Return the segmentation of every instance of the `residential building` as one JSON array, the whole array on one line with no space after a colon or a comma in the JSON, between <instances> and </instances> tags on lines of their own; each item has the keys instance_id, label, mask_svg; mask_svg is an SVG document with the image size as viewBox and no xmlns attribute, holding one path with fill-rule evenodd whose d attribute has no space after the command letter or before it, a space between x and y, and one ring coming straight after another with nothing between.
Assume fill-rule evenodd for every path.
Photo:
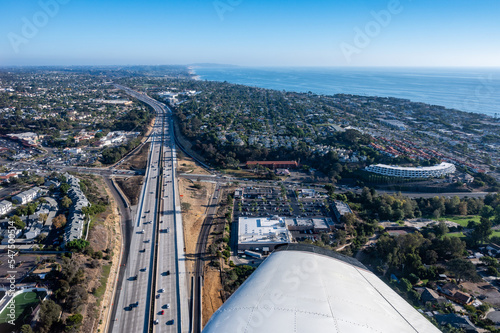
<instances>
[{"instance_id":1,"label":"residential building","mask_svg":"<svg viewBox=\"0 0 500 333\"><path fill-rule=\"evenodd\" d=\"M454 173L456 169L454 164L444 162L438 165L427 167L402 167L398 166L388 165L381 164L371 165L365 168L366 171L386 176L406 178L431 178L443 176Z\"/></svg>"},{"instance_id":2,"label":"residential building","mask_svg":"<svg viewBox=\"0 0 500 333\"><path fill-rule=\"evenodd\" d=\"M0 181L8 182L11 178L16 178L18 177L18 173L16 172L9 172L7 173L0 173Z\"/></svg>"},{"instance_id":3,"label":"residential building","mask_svg":"<svg viewBox=\"0 0 500 333\"><path fill-rule=\"evenodd\" d=\"M7 214L12 210L12 206L13 206L11 202L6 200L2 200L4 201L0 201L0 216L3 215Z\"/></svg>"},{"instance_id":4,"label":"residential building","mask_svg":"<svg viewBox=\"0 0 500 333\"><path fill-rule=\"evenodd\" d=\"M37 198L41 193L41 189L38 187L34 187L26 191L20 193L12 197L12 201L17 204L26 204L32 201Z\"/></svg>"},{"instance_id":5,"label":"residential building","mask_svg":"<svg viewBox=\"0 0 500 333\"><path fill-rule=\"evenodd\" d=\"M85 207L89 206L90 204L88 200L82 191L79 184L79 179L69 174L65 174L68 183L71 187L68 191L68 196L72 201L72 205L69 212L68 221L65 227L64 240L63 239L64 244L71 241L82 238L85 220L85 216L82 210Z\"/></svg>"}]
</instances>

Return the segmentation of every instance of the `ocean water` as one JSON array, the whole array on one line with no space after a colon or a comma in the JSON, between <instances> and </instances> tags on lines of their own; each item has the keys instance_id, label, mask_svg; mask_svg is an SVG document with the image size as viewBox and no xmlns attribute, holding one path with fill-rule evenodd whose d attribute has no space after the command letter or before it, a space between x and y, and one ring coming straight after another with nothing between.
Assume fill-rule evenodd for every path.
<instances>
[{"instance_id":1,"label":"ocean water","mask_svg":"<svg viewBox=\"0 0 500 333\"><path fill-rule=\"evenodd\" d=\"M194 67L195 72L204 80L221 81L279 90L302 92L310 91L319 94L331 95L339 93L370 96L393 97L408 99L415 102L421 102L437 105L468 112L480 113L495 117L500 117L500 68L477 68L473 69L431 68L321 68L317 67L303 68L289 68L283 67L267 68L245 67L222 67Z\"/></svg>"}]
</instances>

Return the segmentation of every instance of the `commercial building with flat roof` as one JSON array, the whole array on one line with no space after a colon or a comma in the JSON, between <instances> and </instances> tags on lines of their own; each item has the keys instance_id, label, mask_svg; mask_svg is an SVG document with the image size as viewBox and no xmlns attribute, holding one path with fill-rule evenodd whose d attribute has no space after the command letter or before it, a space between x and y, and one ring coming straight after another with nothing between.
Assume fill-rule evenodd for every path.
<instances>
[{"instance_id":1,"label":"commercial building with flat roof","mask_svg":"<svg viewBox=\"0 0 500 333\"><path fill-rule=\"evenodd\" d=\"M284 219L280 217L275 216L273 217L258 217L254 218L246 217L239 217L238 226L238 251L243 251L247 250L268 252L273 250L276 245L287 243L291 242L291 233L287 228Z\"/></svg>"},{"instance_id":2,"label":"commercial building with flat roof","mask_svg":"<svg viewBox=\"0 0 500 333\"><path fill-rule=\"evenodd\" d=\"M349 206L348 204L338 200L334 200L332 207L337 221L337 223L341 223L341 217L346 214L352 213L352 211Z\"/></svg>"},{"instance_id":3,"label":"commercial building with flat roof","mask_svg":"<svg viewBox=\"0 0 500 333\"><path fill-rule=\"evenodd\" d=\"M456 169L454 164L444 162L440 164L428 167L402 167L398 166L388 165L381 164L371 165L365 168L366 171L382 175L395 177L410 178L431 178L444 176L448 174L454 173Z\"/></svg>"},{"instance_id":4,"label":"commercial building with flat roof","mask_svg":"<svg viewBox=\"0 0 500 333\"><path fill-rule=\"evenodd\" d=\"M308 231L310 230L316 233L321 232L328 232L332 230L334 224L331 218L285 218L285 223L289 231Z\"/></svg>"}]
</instances>

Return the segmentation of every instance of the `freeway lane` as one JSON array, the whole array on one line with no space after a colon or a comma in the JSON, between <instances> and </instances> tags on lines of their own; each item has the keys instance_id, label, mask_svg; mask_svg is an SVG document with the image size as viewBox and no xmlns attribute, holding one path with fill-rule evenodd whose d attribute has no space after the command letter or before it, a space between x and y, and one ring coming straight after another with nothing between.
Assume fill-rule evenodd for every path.
<instances>
[{"instance_id":1,"label":"freeway lane","mask_svg":"<svg viewBox=\"0 0 500 333\"><path fill-rule=\"evenodd\" d=\"M155 317L158 322L155 327L155 332L177 332L175 324L181 321L177 291L178 275L176 250L175 231L175 221L174 188L175 183L173 158L174 152L169 139L169 123L166 119L164 129L164 140L162 160L163 170L161 181L162 181L161 202L162 206L160 218L158 240L158 256L156 282L156 286Z\"/></svg>"},{"instance_id":2,"label":"freeway lane","mask_svg":"<svg viewBox=\"0 0 500 333\"><path fill-rule=\"evenodd\" d=\"M132 96L151 106L157 112L157 118L150 138L151 144L147 169L134 224L134 232L130 246L130 254L125 276L136 277L137 279L124 280L116 307L116 319L110 332L182 332L189 332L189 314L187 304L187 286L185 265L184 242L179 200L176 188L175 150L171 112L165 105L125 87L116 85ZM139 302L137 306L130 308L135 302Z\"/></svg>"},{"instance_id":3,"label":"freeway lane","mask_svg":"<svg viewBox=\"0 0 500 333\"><path fill-rule=\"evenodd\" d=\"M110 327L111 332L149 332L149 320L150 302L152 282L153 251L152 250L155 233L156 218L158 211L156 200L156 190L159 171L158 165L159 161L159 155L155 153L161 145L161 136L153 135L150 138L151 144L145 178L135 217L132 221L133 225L132 238L129 247L129 257L128 264L125 269L125 278L122 282L121 288L116 307L115 320ZM161 128L161 120L157 119L153 128Z\"/></svg>"}]
</instances>

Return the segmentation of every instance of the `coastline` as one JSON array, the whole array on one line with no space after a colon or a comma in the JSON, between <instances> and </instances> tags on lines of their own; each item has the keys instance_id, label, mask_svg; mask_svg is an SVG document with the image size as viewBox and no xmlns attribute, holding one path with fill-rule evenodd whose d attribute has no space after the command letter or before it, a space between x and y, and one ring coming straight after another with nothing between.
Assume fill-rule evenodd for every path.
<instances>
[{"instance_id":1,"label":"coastline","mask_svg":"<svg viewBox=\"0 0 500 333\"><path fill-rule=\"evenodd\" d=\"M191 77L193 79L197 81L200 81L201 80L201 76L197 75L195 71L194 67L188 66L188 73Z\"/></svg>"},{"instance_id":2,"label":"coastline","mask_svg":"<svg viewBox=\"0 0 500 333\"><path fill-rule=\"evenodd\" d=\"M318 94L332 95L339 94L380 97L391 97L429 104L442 106L447 109L485 115L494 119L498 119L500 115L500 97L491 92L500 91L500 69L469 69L461 70L451 69L409 68L405 69L355 68L350 69L338 68L297 68L227 67L199 67L197 74L191 66L193 75L199 79L222 82L226 81L231 83L276 90L283 90L293 92L312 92Z\"/></svg>"}]
</instances>

